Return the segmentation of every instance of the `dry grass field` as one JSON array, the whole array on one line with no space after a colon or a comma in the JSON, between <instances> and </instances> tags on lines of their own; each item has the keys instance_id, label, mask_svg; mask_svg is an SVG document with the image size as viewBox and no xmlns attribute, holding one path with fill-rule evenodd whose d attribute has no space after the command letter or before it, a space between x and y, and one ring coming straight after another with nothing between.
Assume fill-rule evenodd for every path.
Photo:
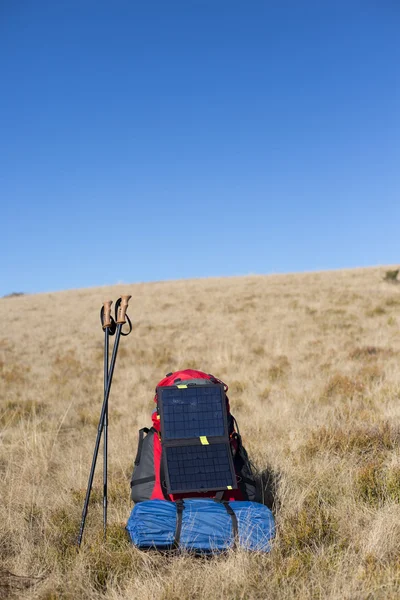
<instances>
[{"instance_id":1,"label":"dry grass field","mask_svg":"<svg viewBox=\"0 0 400 600\"><path fill-rule=\"evenodd\" d=\"M0 431L0 597L47 600L98 599L120 600L275 599L394 599L400 596L400 286L383 281L384 267L320 273L214 279L130 285L0 299L2 314L0 370L1 378ZM278 535L270 555L235 553L206 560L183 555L173 557L138 551L129 546L123 527L131 510L129 481L137 442L137 429L149 424L155 384L170 370L193 367L211 372L228 383L232 411L238 421L248 452L259 470L268 494L273 496ZM109 454L109 538L102 542L101 455L81 553L76 553L76 542L102 398L103 337L98 314L103 299L116 299L122 293L132 293L129 312L134 328L130 336L121 340L110 401Z\"/></svg>"}]
</instances>

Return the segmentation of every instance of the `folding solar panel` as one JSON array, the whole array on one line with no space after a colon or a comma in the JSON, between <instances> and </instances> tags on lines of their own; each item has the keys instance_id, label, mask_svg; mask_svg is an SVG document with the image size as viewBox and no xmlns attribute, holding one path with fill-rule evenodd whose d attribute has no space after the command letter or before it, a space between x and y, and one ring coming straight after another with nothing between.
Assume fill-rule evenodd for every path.
<instances>
[{"instance_id":1,"label":"folding solar panel","mask_svg":"<svg viewBox=\"0 0 400 600\"><path fill-rule=\"evenodd\" d=\"M166 447L164 451L167 468L167 486L169 493L179 493L189 491L220 490L233 488L234 482L230 466L229 456L230 452L229 445L225 443L218 444L179 446L174 446Z\"/></svg>"},{"instance_id":2,"label":"folding solar panel","mask_svg":"<svg viewBox=\"0 0 400 600\"><path fill-rule=\"evenodd\" d=\"M164 466L168 493L177 493L232 489L237 487L229 440L225 392L223 386L219 384L197 386L183 385L157 388L157 393L161 424Z\"/></svg>"},{"instance_id":3,"label":"folding solar panel","mask_svg":"<svg viewBox=\"0 0 400 600\"><path fill-rule=\"evenodd\" d=\"M161 420L163 440L185 439L196 438L202 436L213 437L227 435L226 401L222 386L217 384L196 386L184 388L170 387L161 388L161 398L158 390L159 405L161 412Z\"/></svg>"}]
</instances>

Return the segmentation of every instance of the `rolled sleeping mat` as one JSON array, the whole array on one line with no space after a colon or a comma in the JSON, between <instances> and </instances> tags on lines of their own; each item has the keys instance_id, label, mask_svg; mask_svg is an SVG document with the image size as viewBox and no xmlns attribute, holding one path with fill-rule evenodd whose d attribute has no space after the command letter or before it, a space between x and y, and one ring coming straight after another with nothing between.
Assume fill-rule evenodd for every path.
<instances>
[{"instance_id":1,"label":"rolled sleeping mat","mask_svg":"<svg viewBox=\"0 0 400 600\"><path fill-rule=\"evenodd\" d=\"M273 514L266 506L255 502L245 501L218 502L210 498L179 500L175 502L161 500L150 500L137 503L131 513L126 527L132 543L140 549L148 549L152 548L160 550L177 549L203 554L218 553L234 548L242 548L249 551L270 552L271 542L275 534L275 526Z\"/></svg>"}]
</instances>

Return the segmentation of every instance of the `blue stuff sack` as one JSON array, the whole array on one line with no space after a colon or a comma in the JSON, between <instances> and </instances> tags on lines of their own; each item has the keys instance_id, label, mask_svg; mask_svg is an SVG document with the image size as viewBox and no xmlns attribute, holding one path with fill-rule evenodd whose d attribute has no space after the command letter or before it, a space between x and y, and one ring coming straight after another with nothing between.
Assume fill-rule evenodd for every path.
<instances>
[{"instance_id":1,"label":"blue stuff sack","mask_svg":"<svg viewBox=\"0 0 400 600\"><path fill-rule=\"evenodd\" d=\"M126 527L132 543L141 550L151 548L162 550L178 548L183 550L202 554L217 553L236 547L251 551L268 552L271 548L271 541L275 534L275 525L272 513L265 505L248 501L218 502L212 499L204 498L202 499L188 499L172 502L161 500L151 500L137 503L131 513Z\"/></svg>"}]
</instances>

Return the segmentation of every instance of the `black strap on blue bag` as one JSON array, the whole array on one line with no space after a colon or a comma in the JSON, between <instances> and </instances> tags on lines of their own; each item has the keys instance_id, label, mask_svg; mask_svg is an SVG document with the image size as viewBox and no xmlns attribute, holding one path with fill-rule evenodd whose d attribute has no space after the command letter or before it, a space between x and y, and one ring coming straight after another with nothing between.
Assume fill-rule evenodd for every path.
<instances>
[{"instance_id":1,"label":"black strap on blue bag","mask_svg":"<svg viewBox=\"0 0 400 600\"><path fill-rule=\"evenodd\" d=\"M226 511L230 517L232 521L232 525L233 541L232 548L235 548L239 537L239 533L237 519L235 512L227 500L221 500L221 495L217 494L214 499L218 504L222 504L225 508Z\"/></svg>"},{"instance_id":2,"label":"black strap on blue bag","mask_svg":"<svg viewBox=\"0 0 400 600\"><path fill-rule=\"evenodd\" d=\"M176 520L176 527L174 537L173 547L174 549L178 549L180 540L182 525L182 520L184 507L184 503L183 500L177 500L175 504L176 504L177 515Z\"/></svg>"},{"instance_id":3,"label":"black strap on blue bag","mask_svg":"<svg viewBox=\"0 0 400 600\"><path fill-rule=\"evenodd\" d=\"M238 523L236 515L229 503L228 501L223 501L222 503L224 506L227 512L230 516L232 521L232 525L233 537L234 539L232 548L235 548L238 540Z\"/></svg>"},{"instance_id":4,"label":"black strap on blue bag","mask_svg":"<svg viewBox=\"0 0 400 600\"><path fill-rule=\"evenodd\" d=\"M223 500L224 490L216 493L214 500L216 502L223 505L225 509L231 518L232 522L232 530L234 539L232 548L235 548L238 540L238 523L236 515L232 508L227 500Z\"/></svg>"}]
</instances>

